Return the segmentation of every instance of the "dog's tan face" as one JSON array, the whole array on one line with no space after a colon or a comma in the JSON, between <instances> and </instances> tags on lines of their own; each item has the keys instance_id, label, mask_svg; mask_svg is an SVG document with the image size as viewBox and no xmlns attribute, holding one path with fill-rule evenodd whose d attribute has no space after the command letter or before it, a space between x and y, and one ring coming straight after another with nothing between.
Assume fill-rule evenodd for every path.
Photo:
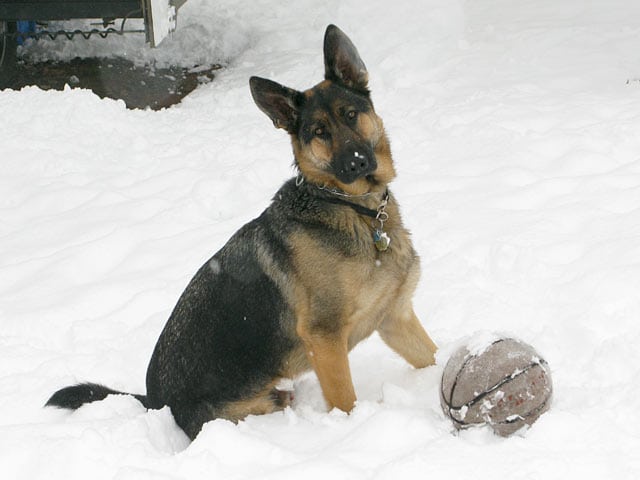
<instances>
[{"instance_id":1,"label":"dog's tan face","mask_svg":"<svg viewBox=\"0 0 640 480\"><path fill-rule=\"evenodd\" d=\"M255 77L251 78L251 89L255 102L272 120L276 127L285 129L290 133L296 164L305 179L311 183L339 189L349 194L357 195L384 190L395 174L389 143L385 133L382 121L376 114L367 88L369 75L352 42L336 27L327 29L324 46L325 60L325 80L302 93L271 81Z\"/></svg>"},{"instance_id":2,"label":"dog's tan face","mask_svg":"<svg viewBox=\"0 0 640 480\"><path fill-rule=\"evenodd\" d=\"M303 93L305 100L304 106L300 109L298 133L292 136L292 143L297 164L304 177L312 183L334 187L351 194L362 194L382 188L394 178L395 174L388 142L381 119L377 115L368 96L349 89L331 80L326 80Z\"/></svg>"}]
</instances>

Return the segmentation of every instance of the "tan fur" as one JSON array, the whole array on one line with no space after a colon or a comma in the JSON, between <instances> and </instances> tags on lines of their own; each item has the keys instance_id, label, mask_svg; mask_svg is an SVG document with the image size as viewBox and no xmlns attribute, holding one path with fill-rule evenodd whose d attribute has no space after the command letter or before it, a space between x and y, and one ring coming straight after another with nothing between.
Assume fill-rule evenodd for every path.
<instances>
[{"instance_id":1,"label":"tan fur","mask_svg":"<svg viewBox=\"0 0 640 480\"><path fill-rule=\"evenodd\" d=\"M307 94L312 95L315 90L326 90L333 83L329 80L324 80L322 81L312 88L306 91L305 93L309 93Z\"/></svg>"},{"instance_id":2,"label":"tan fur","mask_svg":"<svg viewBox=\"0 0 640 480\"><path fill-rule=\"evenodd\" d=\"M348 366L347 354L356 344L378 329L384 341L414 366L423 367L434 363L435 345L428 336L413 312L411 298L419 273L419 263L411 245L408 232L402 226L395 200L391 197L387 210L390 215L386 230L392 240L393 247L385 252L377 252L371 245L371 225L349 208L333 219L333 226L349 233L359 247L357 255L350 257L338 255L306 233L300 232L289 238L294 261L294 297L290 300L295 307L297 333L303 341L305 352L296 351L290 358L288 376L294 376L300 372L294 369L312 366L317 374L328 406L349 411L356 399ZM304 354L308 362L300 361ZM372 203L379 201L371 198Z\"/></svg>"},{"instance_id":3,"label":"tan fur","mask_svg":"<svg viewBox=\"0 0 640 480\"><path fill-rule=\"evenodd\" d=\"M377 124L377 128L382 132L374 150L378 164L378 168L375 175L379 182L385 185L389 183L395 178L396 174L395 168L392 160L389 140L384 132L384 128L382 124L382 120L376 116L375 119Z\"/></svg>"},{"instance_id":4,"label":"tan fur","mask_svg":"<svg viewBox=\"0 0 640 480\"><path fill-rule=\"evenodd\" d=\"M313 158L314 164L322 166L328 165L331 159L332 153L331 151L324 142L317 138L316 138L311 141L310 147L311 153L311 158Z\"/></svg>"},{"instance_id":5,"label":"tan fur","mask_svg":"<svg viewBox=\"0 0 640 480\"><path fill-rule=\"evenodd\" d=\"M300 170L308 181L316 184L339 189L351 195L361 195L374 191L383 191L387 184L395 178L396 174L391 155L390 146L381 120L373 111L366 114L360 114L358 121L358 127L363 138L368 138L374 145L374 151L378 165L375 176L380 186L374 189L364 177L350 184L341 183L326 167L330 161L333 153L321 139L313 139L309 146L304 145L299 138L292 136L292 147Z\"/></svg>"},{"instance_id":6,"label":"tan fur","mask_svg":"<svg viewBox=\"0 0 640 480\"><path fill-rule=\"evenodd\" d=\"M330 408L336 407L344 411L349 411L353 408L356 398L354 388L352 383L348 359L348 330L344 329L333 332L316 332L305 330L309 326L307 321L303 321L298 324L300 336L303 340L307 356L320 382L324 396Z\"/></svg>"},{"instance_id":7,"label":"tan fur","mask_svg":"<svg viewBox=\"0 0 640 480\"><path fill-rule=\"evenodd\" d=\"M294 152L300 171L303 172L308 181L321 185L330 183L335 177L331 174L323 167L328 164L331 153L329 149L316 139L311 143L315 146L303 146L301 141L296 137L292 137L292 144Z\"/></svg>"},{"instance_id":8,"label":"tan fur","mask_svg":"<svg viewBox=\"0 0 640 480\"><path fill-rule=\"evenodd\" d=\"M234 402L228 403L221 409L215 412L216 417L225 419L233 422L237 422L249 415L260 415L282 410L288 406L290 402L290 392L278 392L276 389L277 382L273 381L269 386L252 397Z\"/></svg>"}]
</instances>

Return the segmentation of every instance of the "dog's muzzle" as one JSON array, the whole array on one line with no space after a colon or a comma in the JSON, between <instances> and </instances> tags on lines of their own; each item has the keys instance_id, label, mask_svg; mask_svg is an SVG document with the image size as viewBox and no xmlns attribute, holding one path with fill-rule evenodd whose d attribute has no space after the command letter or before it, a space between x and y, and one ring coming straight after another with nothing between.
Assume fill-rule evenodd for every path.
<instances>
[{"instance_id":1,"label":"dog's muzzle","mask_svg":"<svg viewBox=\"0 0 640 480\"><path fill-rule=\"evenodd\" d=\"M333 167L335 175L342 183L349 184L360 178L368 175L374 172L378 166L372 151L366 147L354 147L345 150L336 157L333 163Z\"/></svg>"}]
</instances>

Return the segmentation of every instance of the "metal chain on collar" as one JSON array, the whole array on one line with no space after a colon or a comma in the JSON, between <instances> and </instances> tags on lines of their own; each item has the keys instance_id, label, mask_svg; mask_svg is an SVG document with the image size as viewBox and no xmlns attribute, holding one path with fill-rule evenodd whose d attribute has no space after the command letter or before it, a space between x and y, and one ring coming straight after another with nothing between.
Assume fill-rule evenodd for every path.
<instances>
[{"instance_id":1,"label":"metal chain on collar","mask_svg":"<svg viewBox=\"0 0 640 480\"><path fill-rule=\"evenodd\" d=\"M353 194L349 194L343 191L333 188L318 185L319 190L320 189L339 196L350 198L356 198L367 197L373 194L373 192L368 192L364 194L358 194L360 195Z\"/></svg>"},{"instance_id":2,"label":"metal chain on collar","mask_svg":"<svg viewBox=\"0 0 640 480\"><path fill-rule=\"evenodd\" d=\"M377 209L377 214L375 218L379 225L380 226L373 225L374 229L373 236L374 244L378 251L382 252L388 250L391 240L391 239L384 230L384 223L389 219L389 215L385 210L388 204L389 198L389 192L387 191L383 197Z\"/></svg>"},{"instance_id":3,"label":"metal chain on collar","mask_svg":"<svg viewBox=\"0 0 640 480\"><path fill-rule=\"evenodd\" d=\"M386 211L389 199L389 192L385 191L381 200L376 209L372 210L361 205L346 201L340 198L325 198L324 200L331 203L336 203L346 205L350 207L359 213L373 218L372 224L373 232L373 241L375 246L378 251L383 252L387 250L391 242L391 238L384 230L384 224L389 219L389 215ZM372 195L373 191L363 195L351 195L335 189L331 189L325 186L315 185L321 190L326 191L340 197L354 198ZM302 174L298 173L295 180L296 187L300 187L305 180Z\"/></svg>"},{"instance_id":4,"label":"metal chain on collar","mask_svg":"<svg viewBox=\"0 0 640 480\"><path fill-rule=\"evenodd\" d=\"M377 215L375 220L379 222L379 226L380 230L383 230L384 224L389 218L389 214L385 210L388 203L389 198L389 194L390 193L386 192L381 201L377 209Z\"/></svg>"},{"instance_id":5,"label":"metal chain on collar","mask_svg":"<svg viewBox=\"0 0 640 480\"><path fill-rule=\"evenodd\" d=\"M373 194L373 192L368 192L364 194L357 195L353 194L349 194L343 191L339 190L335 188L330 188L324 185L316 185L318 189L340 196L350 198L356 198L365 197L369 196ZM297 187L301 186L305 181L303 174L296 168L297 172L295 183Z\"/></svg>"}]
</instances>

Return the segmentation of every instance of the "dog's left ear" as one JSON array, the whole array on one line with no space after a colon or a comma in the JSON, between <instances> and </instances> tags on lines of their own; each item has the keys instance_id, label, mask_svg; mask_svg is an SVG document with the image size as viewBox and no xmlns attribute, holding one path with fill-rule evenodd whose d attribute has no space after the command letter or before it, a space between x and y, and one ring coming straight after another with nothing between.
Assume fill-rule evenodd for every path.
<instances>
[{"instance_id":1,"label":"dog's left ear","mask_svg":"<svg viewBox=\"0 0 640 480\"><path fill-rule=\"evenodd\" d=\"M270 118L276 128L282 128L292 134L296 133L300 107L303 101L303 96L300 92L277 83L270 80L258 77L250 77L250 87L253 98L258 107Z\"/></svg>"},{"instance_id":2,"label":"dog's left ear","mask_svg":"<svg viewBox=\"0 0 640 480\"><path fill-rule=\"evenodd\" d=\"M349 38L339 28L334 25L329 25L326 30L324 40L325 79L335 81L343 84L348 87L363 91L368 93L368 73L364 63L361 59L357 50Z\"/></svg>"}]
</instances>

